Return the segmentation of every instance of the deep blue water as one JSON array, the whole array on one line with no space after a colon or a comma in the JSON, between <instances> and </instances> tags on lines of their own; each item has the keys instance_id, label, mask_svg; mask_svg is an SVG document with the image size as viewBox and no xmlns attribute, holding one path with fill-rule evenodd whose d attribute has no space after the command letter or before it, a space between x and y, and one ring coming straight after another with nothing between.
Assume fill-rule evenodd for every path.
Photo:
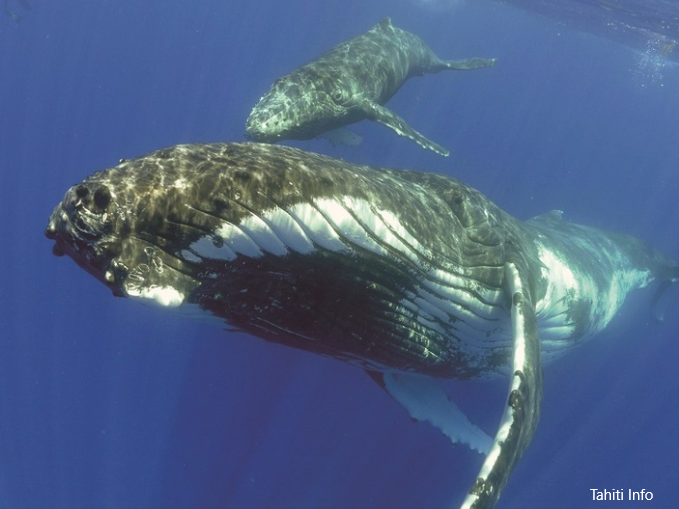
<instances>
[{"instance_id":1,"label":"deep blue water","mask_svg":"<svg viewBox=\"0 0 679 509\"><path fill-rule=\"evenodd\" d=\"M661 57L671 50L629 44L577 30L577 24L533 15L510 5L480 2L438 4L397 1L182 2L174 0L33 2L32 12L11 1L23 23L0 18L0 507L235 507L242 508L437 507L460 502L482 463L480 456L461 447L455 450L435 428L415 422L362 372L347 365L177 317L167 312L117 298L69 260L55 258L43 233L50 213L69 186L118 161L176 143L241 140L248 111L276 78L390 15L395 25L420 34L442 58L498 57L497 67L465 73L446 73L410 80L388 105L420 131L452 150L444 159L378 125L364 123L354 126L365 138L360 147L334 147L322 140L292 144L356 162L443 172L477 187L513 215L524 219L556 208L570 220L637 235L679 258L679 122L679 69ZM655 497L643 507L676 507L679 370L679 292L675 292L665 324L651 321L647 294L633 296L607 331L546 368L543 413L535 439L509 482L498 507L601 507L592 501L591 488L651 490ZM506 392L506 381L449 383L450 392L472 419L493 433ZM631 502L608 502L607 507L631 507Z\"/></svg>"}]
</instances>

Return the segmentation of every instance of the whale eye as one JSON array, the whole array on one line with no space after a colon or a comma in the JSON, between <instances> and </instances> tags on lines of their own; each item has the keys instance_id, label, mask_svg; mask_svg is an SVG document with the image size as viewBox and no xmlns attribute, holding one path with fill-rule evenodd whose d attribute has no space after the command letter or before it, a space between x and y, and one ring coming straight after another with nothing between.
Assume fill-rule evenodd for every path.
<instances>
[{"instance_id":1,"label":"whale eye","mask_svg":"<svg viewBox=\"0 0 679 509\"><path fill-rule=\"evenodd\" d=\"M342 89L336 89L332 94L333 99L338 102L342 101L344 98L344 94Z\"/></svg>"}]
</instances>

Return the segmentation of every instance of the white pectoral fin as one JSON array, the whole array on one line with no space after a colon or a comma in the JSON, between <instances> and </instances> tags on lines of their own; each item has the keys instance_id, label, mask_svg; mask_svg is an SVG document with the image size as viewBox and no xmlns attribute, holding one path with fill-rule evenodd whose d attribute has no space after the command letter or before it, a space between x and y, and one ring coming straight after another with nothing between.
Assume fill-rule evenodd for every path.
<instances>
[{"instance_id":1,"label":"white pectoral fin","mask_svg":"<svg viewBox=\"0 0 679 509\"><path fill-rule=\"evenodd\" d=\"M381 105L372 101L364 100L356 103L356 106L363 111L367 118L383 124L393 130L400 136L408 137L424 148L443 156L448 156L450 152L445 148L427 138L411 127L405 120L395 113Z\"/></svg>"},{"instance_id":2,"label":"white pectoral fin","mask_svg":"<svg viewBox=\"0 0 679 509\"><path fill-rule=\"evenodd\" d=\"M427 421L439 429L455 444L461 442L473 449L485 454L490 450L492 439L482 430L470 422L464 414L448 397L434 379L418 375L397 374L387 373L383 375L384 387L409 413L413 418L419 421Z\"/></svg>"},{"instance_id":3,"label":"white pectoral fin","mask_svg":"<svg viewBox=\"0 0 679 509\"><path fill-rule=\"evenodd\" d=\"M511 314L514 340L512 376L507 404L491 449L484 462L479 473L462 506L464 508L492 508L496 503L514 468L530 443L539 419L542 396L542 374L540 356L540 347L535 314L533 306L527 297L518 270L514 264L508 263L506 267L506 278L512 299Z\"/></svg>"}]
</instances>

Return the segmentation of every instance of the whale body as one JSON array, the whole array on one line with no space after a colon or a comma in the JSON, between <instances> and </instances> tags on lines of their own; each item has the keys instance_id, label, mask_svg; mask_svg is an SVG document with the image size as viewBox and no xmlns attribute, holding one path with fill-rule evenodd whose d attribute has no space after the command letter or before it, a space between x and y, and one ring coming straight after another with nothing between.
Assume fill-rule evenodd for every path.
<instances>
[{"instance_id":1,"label":"whale body","mask_svg":"<svg viewBox=\"0 0 679 509\"><path fill-rule=\"evenodd\" d=\"M431 421L454 442L463 442L487 456L463 507L492 507L532 437L540 415L542 364L605 328L630 292L658 280L663 286L678 281L679 267L671 258L632 237L570 223L554 212L523 222L502 211L478 191L452 178L432 173L361 166L283 146L248 143L181 145L154 152L93 175L69 189L52 214L46 230L56 255L67 255L119 296L153 301L163 306L205 314L254 336L349 362L369 372L415 419ZM464 379L507 376L510 389L500 426L492 438L468 421L434 381L438 377Z\"/></svg>"},{"instance_id":2,"label":"whale body","mask_svg":"<svg viewBox=\"0 0 679 509\"><path fill-rule=\"evenodd\" d=\"M269 90L254 107L246 122L245 137L250 140L261 142L275 142L287 139L305 140L317 137L326 132L366 119L377 121L394 130L398 135L410 138L424 148L445 156L449 154L448 150L428 139L408 125L402 118L383 106L410 77L447 70L465 70L493 66L496 59L474 58L459 60L442 60L416 35L393 26L388 17L368 31L340 44L309 63L276 80Z\"/></svg>"}]
</instances>

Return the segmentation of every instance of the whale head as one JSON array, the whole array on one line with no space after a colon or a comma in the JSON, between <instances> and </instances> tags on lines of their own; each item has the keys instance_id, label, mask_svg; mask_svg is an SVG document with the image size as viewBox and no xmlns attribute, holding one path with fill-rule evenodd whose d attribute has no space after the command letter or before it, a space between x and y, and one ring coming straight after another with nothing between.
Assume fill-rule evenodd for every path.
<instances>
[{"instance_id":1,"label":"whale head","mask_svg":"<svg viewBox=\"0 0 679 509\"><path fill-rule=\"evenodd\" d=\"M152 162L123 161L115 168L96 173L69 189L51 215L44 234L54 242L53 253L57 256L67 255L81 267L112 290L114 296L147 298L166 306L177 306L183 303L187 293L197 286L194 271L164 249L163 237L171 238L177 232L171 221L171 203L179 188L168 185L169 175L153 174L160 164L160 160ZM172 185L182 186L183 182L178 177Z\"/></svg>"},{"instance_id":2,"label":"whale head","mask_svg":"<svg viewBox=\"0 0 679 509\"><path fill-rule=\"evenodd\" d=\"M46 236L55 241L52 252L57 256L69 255L82 268L106 284L111 282L106 280L105 274L109 267L110 260L118 255L120 250L119 236L116 231L120 217L113 202L114 196L106 184L95 176L86 181L70 188L52 214L45 232ZM120 294L114 288L114 294Z\"/></svg>"},{"instance_id":3,"label":"whale head","mask_svg":"<svg viewBox=\"0 0 679 509\"><path fill-rule=\"evenodd\" d=\"M285 139L304 140L314 138L326 131L338 128L359 119L347 105L352 92L342 85L341 81L322 80L317 77L305 79L306 69L302 68L278 79L254 107L246 122L245 137L252 141L272 143Z\"/></svg>"}]
</instances>

